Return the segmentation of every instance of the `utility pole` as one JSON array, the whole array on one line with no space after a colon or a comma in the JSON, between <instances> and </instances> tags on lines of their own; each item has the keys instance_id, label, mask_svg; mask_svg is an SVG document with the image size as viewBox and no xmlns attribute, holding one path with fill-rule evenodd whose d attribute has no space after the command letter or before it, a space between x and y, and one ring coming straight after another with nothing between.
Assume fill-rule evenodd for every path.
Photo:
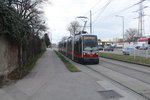
<instances>
[{"instance_id":1,"label":"utility pole","mask_svg":"<svg viewBox=\"0 0 150 100\"><path fill-rule=\"evenodd\" d=\"M52 44L52 32L51 34L51 46Z\"/></svg>"},{"instance_id":2,"label":"utility pole","mask_svg":"<svg viewBox=\"0 0 150 100\"><path fill-rule=\"evenodd\" d=\"M92 11L90 9L90 34L92 34Z\"/></svg>"},{"instance_id":3,"label":"utility pole","mask_svg":"<svg viewBox=\"0 0 150 100\"><path fill-rule=\"evenodd\" d=\"M146 8L148 8L148 6L143 6L143 2L147 0L140 0L139 5L139 10L133 12L138 12L139 16L137 17L138 19L138 36L142 37L143 35L144 34L145 34L144 21L144 15L145 17L144 10ZM135 17L134 19L136 19Z\"/></svg>"},{"instance_id":4,"label":"utility pole","mask_svg":"<svg viewBox=\"0 0 150 100\"><path fill-rule=\"evenodd\" d=\"M118 17L122 18L122 31L123 41L124 43L124 24L125 24L124 20L124 16L115 15L117 16L115 17Z\"/></svg>"},{"instance_id":5,"label":"utility pole","mask_svg":"<svg viewBox=\"0 0 150 100\"><path fill-rule=\"evenodd\" d=\"M138 30L139 32L138 33L141 38L143 36L144 28L144 17L143 19L144 13L143 8L144 10L143 6L143 2L144 0L139 1L141 2L139 5L139 21Z\"/></svg>"},{"instance_id":6,"label":"utility pole","mask_svg":"<svg viewBox=\"0 0 150 100\"><path fill-rule=\"evenodd\" d=\"M75 28L73 33L72 40L72 60L74 60L74 46L75 34Z\"/></svg>"}]
</instances>

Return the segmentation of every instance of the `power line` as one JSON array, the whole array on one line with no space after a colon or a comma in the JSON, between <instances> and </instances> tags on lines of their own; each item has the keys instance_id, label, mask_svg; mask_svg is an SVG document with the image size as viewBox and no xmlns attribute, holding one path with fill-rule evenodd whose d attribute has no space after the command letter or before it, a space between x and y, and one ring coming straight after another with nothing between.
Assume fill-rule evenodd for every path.
<instances>
[{"instance_id":1,"label":"power line","mask_svg":"<svg viewBox=\"0 0 150 100\"><path fill-rule=\"evenodd\" d=\"M84 16L90 12L91 12L91 10L95 8L99 3L101 3L102 0L99 0L95 5L91 7L90 11L86 12L84 15ZM109 6L109 2L111 2L111 0L110 0L109 0L107 4L102 8L100 9L102 9L100 13L98 15L102 12L104 11L108 4ZM99 10L99 9L95 12L96 14ZM98 17L98 16L97 15L97 17ZM91 23L92 23L92 22L91 21Z\"/></svg>"},{"instance_id":2,"label":"power line","mask_svg":"<svg viewBox=\"0 0 150 100\"><path fill-rule=\"evenodd\" d=\"M146 0L143 0L130 6L121 10L117 12L112 13L111 15L112 15L123 12L131 8L144 2Z\"/></svg>"},{"instance_id":3,"label":"power line","mask_svg":"<svg viewBox=\"0 0 150 100\"><path fill-rule=\"evenodd\" d=\"M96 4L92 6L90 10L94 9L102 0L99 0ZM88 10L84 15L84 16L88 14L89 12Z\"/></svg>"},{"instance_id":4,"label":"power line","mask_svg":"<svg viewBox=\"0 0 150 100\"><path fill-rule=\"evenodd\" d=\"M99 12L99 13L93 22L94 24L99 17L105 10L113 0L109 0L107 4L102 8L101 12Z\"/></svg>"},{"instance_id":5,"label":"power line","mask_svg":"<svg viewBox=\"0 0 150 100\"><path fill-rule=\"evenodd\" d=\"M94 9L102 0L99 0L90 10Z\"/></svg>"},{"instance_id":6,"label":"power line","mask_svg":"<svg viewBox=\"0 0 150 100\"><path fill-rule=\"evenodd\" d=\"M119 11L113 13L107 16L105 16L105 18L110 17L110 16L115 15L119 13L123 12L131 8L140 4L144 2L146 0L143 0L130 6Z\"/></svg>"},{"instance_id":7,"label":"power line","mask_svg":"<svg viewBox=\"0 0 150 100\"><path fill-rule=\"evenodd\" d=\"M102 8L98 8L95 12L92 12L95 14L101 10L101 9L105 9L103 8L108 4L104 5ZM109 0L109 1L107 3L111 1Z\"/></svg>"}]
</instances>

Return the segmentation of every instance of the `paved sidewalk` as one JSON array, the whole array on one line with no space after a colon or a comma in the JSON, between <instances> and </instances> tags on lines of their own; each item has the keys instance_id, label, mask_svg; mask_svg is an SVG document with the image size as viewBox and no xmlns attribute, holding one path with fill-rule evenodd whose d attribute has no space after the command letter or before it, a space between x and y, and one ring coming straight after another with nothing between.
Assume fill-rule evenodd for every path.
<instances>
[{"instance_id":1,"label":"paved sidewalk","mask_svg":"<svg viewBox=\"0 0 150 100\"><path fill-rule=\"evenodd\" d=\"M95 79L82 72L75 72L75 73L68 71L64 65L57 56L52 50L48 49L45 53L37 62L34 69L32 70L30 74L25 77L24 79L20 80L19 81L8 86L3 87L5 88L0 89L0 100L104 100L100 95L98 91L102 90L103 88L99 85L97 84Z\"/></svg>"}]
</instances>

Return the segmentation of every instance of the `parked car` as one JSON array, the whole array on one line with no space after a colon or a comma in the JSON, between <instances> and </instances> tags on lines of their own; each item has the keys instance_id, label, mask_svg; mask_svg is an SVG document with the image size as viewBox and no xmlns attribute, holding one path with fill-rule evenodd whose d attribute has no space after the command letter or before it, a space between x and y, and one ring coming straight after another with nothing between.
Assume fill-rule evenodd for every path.
<instances>
[{"instance_id":1,"label":"parked car","mask_svg":"<svg viewBox=\"0 0 150 100\"><path fill-rule=\"evenodd\" d=\"M139 50L147 50L148 48L149 47L141 46L140 45Z\"/></svg>"},{"instance_id":2,"label":"parked car","mask_svg":"<svg viewBox=\"0 0 150 100\"><path fill-rule=\"evenodd\" d=\"M141 47L139 46L134 47L137 49L138 49Z\"/></svg>"},{"instance_id":3,"label":"parked car","mask_svg":"<svg viewBox=\"0 0 150 100\"><path fill-rule=\"evenodd\" d=\"M103 46L99 45L98 48L99 50L103 50L105 48Z\"/></svg>"},{"instance_id":4,"label":"parked car","mask_svg":"<svg viewBox=\"0 0 150 100\"><path fill-rule=\"evenodd\" d=\"M147 50L149 48L146 46L136 46L135 48L139 50Z\"/></svg>"},{"instance_id":5,"label":"parked car","mask_svg":"<svg viewBox=\"0 0 150 100\"><path fill-rule=\"evenodd\" d=\"M124 47L122 50L123 54L126 55L130 55L130 52L134 50L134 48L132 47Z\"/></svg>"},{"instance_id":6,"label":"parked car","mask_svg":"<svg viewBox=\"0 0 150 100\"><path fill-rule=\"evenodd\" d=\"M114 51L114 47L110 46L105 46L104 49L104 51Z\"/></svg>"}]
</instances>

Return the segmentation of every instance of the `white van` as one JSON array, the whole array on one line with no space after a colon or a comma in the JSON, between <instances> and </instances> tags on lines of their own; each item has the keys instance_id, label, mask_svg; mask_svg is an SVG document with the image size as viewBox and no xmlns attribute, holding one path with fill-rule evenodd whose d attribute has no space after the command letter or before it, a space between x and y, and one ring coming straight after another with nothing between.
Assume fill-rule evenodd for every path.
<instances>
[{"instance_id":1,"label":"white van","mask_svg":"<svg viewBox=\"0 0 150 100\"><path fill-rule=\"evenodd\" d=\"M133 47L124 47L122 50L123 54L126 55L130 55L131 53L132 52L133 52L135 48Z\"/></svg>"}]
</instances>

